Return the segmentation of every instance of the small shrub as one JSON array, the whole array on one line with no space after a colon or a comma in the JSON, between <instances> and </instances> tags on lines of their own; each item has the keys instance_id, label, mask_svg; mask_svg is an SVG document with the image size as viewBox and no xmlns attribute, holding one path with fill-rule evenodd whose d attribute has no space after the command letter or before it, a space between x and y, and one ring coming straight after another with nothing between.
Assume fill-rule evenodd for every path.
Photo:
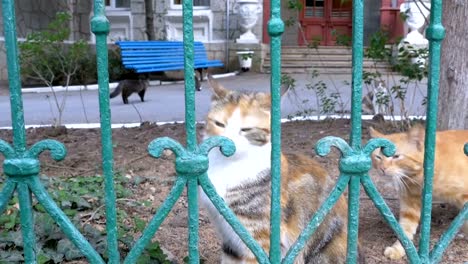
<instances>
[{"instance_id":1,"label":"small shrub","mask_svg":"<svg viewBox=\"0 0 468 264\"><path fill-rule=\"evenodd\" d=\"M82 64L88 57L89 48L87 42L80 40L65 46L65 42L68 38L71 32L69 26L71 15L63 12L59 12L53 21L48 25L46 30L28 34L25 41L19 44L20 52L21 69L23 76L23 80L29 78L40 82L51 88L54 104L57 110L58 116L54 120L53 126L61 126L62 122L62 115L64 110L67 97L68 87L76 76ZM53 86L58 84L63 85L67 91L60 101L58 98Z\"/></svg>"},{"instance_id":2,"label":"small shrub","mask_svg":"<svg viewBox=\"0 0 468 264\"><path fill-rule=\"evenodd\" d=\"M363 78L364 82L368 87L377 97L377 105L389 109L390 115L394 117L395 104L399 104L400 114L403 120L402 124L410 125L409 116L406 100L410 87L419 87L419 83L427 76L428 72L427 68L428 54L428 48L422 48L419 49L412 46L408 43L404 43L399 45L395 44L389 45L389 39L387 31L379 31L371 36L370 44L365 52L365 57L369 59L373 62L373 71L364 71ZM386 91L385 95L381 93L375 92L374 83L386 83L385 79L388 80L398 80L392 86L386 87ZM384 75L378 68L377 64L382 62L391 64L391 70ZM424 104L425 100L420 103ZM393 52L397 49L397 53Z\"/></svg>"},{"instance_id":3,"label":"small shrub","mask_svg":"<svg viewBox=\"0 0 468 264\"><path fill-rule=\"evenodd\" d=\"M102 190L104 182L103 176L83 177L77 177L62 179L57 177L51 178L43 176L41 180L48 190L50 195L74 224L101 256L106 259L107 240L104 227L97 230L95 220L103 221L104 216L104 194ZM49 215L45 211L43 206L34 200L32 208L35 222L35 232L38 251L37 253L38 263L60 263L84 258L81 253L64 234ZM0 263L24 262L23 253L23 243L19 217L18 198L14 197L10 202L4 214L0 216L0 225L4 228L0 229ZM126 246L121 250L124 252L134 245L134 233L141 232L146 226L146 222L136 217L129 217L124 209L117 207L119 242ZM147 246L137 263L158 263L165 264L169 263L167 257L161 249L158 242L152 242ZM132 183L118 173L114 179L117 201L129 201L133 204L127 206L148 206L144 203L139 203L128 198L132 193L129 187ZM129 219L134 219L131 225L124 223Z\"/></svg>"}]
</instances>

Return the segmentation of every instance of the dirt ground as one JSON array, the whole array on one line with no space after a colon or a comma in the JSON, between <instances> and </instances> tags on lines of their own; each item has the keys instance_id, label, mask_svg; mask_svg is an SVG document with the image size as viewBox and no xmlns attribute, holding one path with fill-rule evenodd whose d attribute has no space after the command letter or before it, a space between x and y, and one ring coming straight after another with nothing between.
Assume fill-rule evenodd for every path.
<instances>
[{"instance_id":1,"label":"dirt ground","mask_svg":"<svg viewBox=\"0 0 468 264\"><path fill-rule=\"evenodd\" d=\"M144 124L137 128L123 128L113 130L115 170L130 178L139 176L144 179L141 184L134 186L132 199L143 201L152 201L152 207L138 209L129 207L125 210L131 215L137 215L144 220L148 221L169 193L175 178L174 155L167 155L160 159L151 158L147 153L147 147L150 141L159 137L168 136L182 143L185 139L185 132L183 124L172 124L160 126L149 124ZM78 130L69 130L56 136L50 129L39 128L27 130L28 144L34 143L41 139L52 138L64 143L69 151L64 161L58 162L52 161L47 153L42 155L42 173L49 176L60 177L88 176L101 174L100 130L96 129ZM361 189L360 222L360 236L367 263L406 263L406 259L398 262L388 261L383 255L384 248L394 242L396 238L365 193ZM284 123L282 132L284 152L298 152L314 156L313 146L317 140L328 135L340 136L347 139L349 131L349 120L338 120L331 122L319 122L305 121ZM183 263L183 259L187 254L187 200L184 193L156 234L156 238L166 250L170 252L178 263ZM205 263L219 263L220 244L205 212L202 208L200 215L200 254ZM435 243L457 213L457 210L444 204L435 204L433 208L432 229L432 242ZM441 263L464 263L468 261L468 250L467 241L458 235L448 248ZM398 203L397 194L392 183L371 171L372 178L394 213L398 213ZM328 170L332 176L338 176L338 153L334 150L327 158L316 157ZM8 141L12 139L11 131L0 130L0 138ZM367 121L364 125L364 139L367 140L367 127L371 124ZM198 132L203 128L199 124Z\"/></svg>"}]
</instances>

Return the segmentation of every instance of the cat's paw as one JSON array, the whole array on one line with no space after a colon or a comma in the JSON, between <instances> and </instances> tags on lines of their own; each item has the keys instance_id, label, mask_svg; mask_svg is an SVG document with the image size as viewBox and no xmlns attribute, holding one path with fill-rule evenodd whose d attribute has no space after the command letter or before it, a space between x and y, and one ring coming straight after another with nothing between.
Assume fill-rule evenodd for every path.
<instances>
[{"instance_id":1,"label":"cat's paw","mask_svg":"<svg viewBox=\"0 0 468 264\"><path fill-rule=\"evenodd\" d=\"M405 252L402 246L400 245L394 245L390 247L386 247L384 254L387 258L389 258L393 260L398 260L405 256Z\"/></svg>"}]
</instances>

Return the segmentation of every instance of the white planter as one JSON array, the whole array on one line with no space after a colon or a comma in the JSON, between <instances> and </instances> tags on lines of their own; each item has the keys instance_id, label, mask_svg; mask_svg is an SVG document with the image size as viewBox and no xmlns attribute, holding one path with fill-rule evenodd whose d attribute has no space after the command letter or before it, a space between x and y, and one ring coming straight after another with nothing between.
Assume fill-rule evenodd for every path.
<instances>
[{"instance_id":1,"label":"white planter","mask_svg":"<svg viewBox=\"0 0 468 264\"><path fill-rule=\"evenodd\" d=\"M234 13L239 14L240 18L239 23L240 21L240 26L244 29L244 33L235 41L238 43L259 43L259 41L252 31L252 29L256 24L258 19L258 15L262 13L262 7L258 0L237 0L234 7Z\"/></svg>"},{"instance_id":2,"label":"white planter","mask_svg":"<svg viewBox=\"0 0 468 264\"><path fill-rule=\"evenodd\" d=\"M255 51L240 51L235 53L238 55L239 62L241 69L241 70L245 72L250 70L252 63L252 59L254 52Z\"/></svg>"},{"instance_id":3,"label":"white planter","mask_svg":"<svg viewBox=\"0 0 468 264\"><path fill-rule=\"evenodd\" d=\"M429 18L430 13L431 3L429 0L421 0L422 3L414 1L408 1L400 5L400 12L406 15L405 25L404 32L407 35L400 41L399 48L403 46L406 50L408 44L414 48L412 49L423 49L429 47L429 42L424 35L419 32L426 22L426 19ZM425 64L425 59L421 57L413 58L411 59L413 63Z\"/></svg>"}]
</instances>

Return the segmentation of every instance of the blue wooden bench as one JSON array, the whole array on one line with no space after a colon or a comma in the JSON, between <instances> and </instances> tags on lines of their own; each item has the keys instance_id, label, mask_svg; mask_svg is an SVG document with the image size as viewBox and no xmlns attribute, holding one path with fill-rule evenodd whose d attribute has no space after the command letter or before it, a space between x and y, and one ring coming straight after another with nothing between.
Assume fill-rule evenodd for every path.
<instances>
[{"instance_id":1,"label":"blue wooden bench","mask_svg":"<svg viewBox=\"0 0 468 264\"><path fill-rule=\"evenodd\" d=\"M184 49L183 42L179 41L120 41L115 43L120 47L122 62L125 68L132 69L138 73L163 72L163 71L180 70L184 70ZM194 69L200 73L200 83L203 79L203 70L212 67L224 67L223 63L219 60L209 60L207 56L206 50L202 42L194 42Z\"/></svg>"}]
</instances>

